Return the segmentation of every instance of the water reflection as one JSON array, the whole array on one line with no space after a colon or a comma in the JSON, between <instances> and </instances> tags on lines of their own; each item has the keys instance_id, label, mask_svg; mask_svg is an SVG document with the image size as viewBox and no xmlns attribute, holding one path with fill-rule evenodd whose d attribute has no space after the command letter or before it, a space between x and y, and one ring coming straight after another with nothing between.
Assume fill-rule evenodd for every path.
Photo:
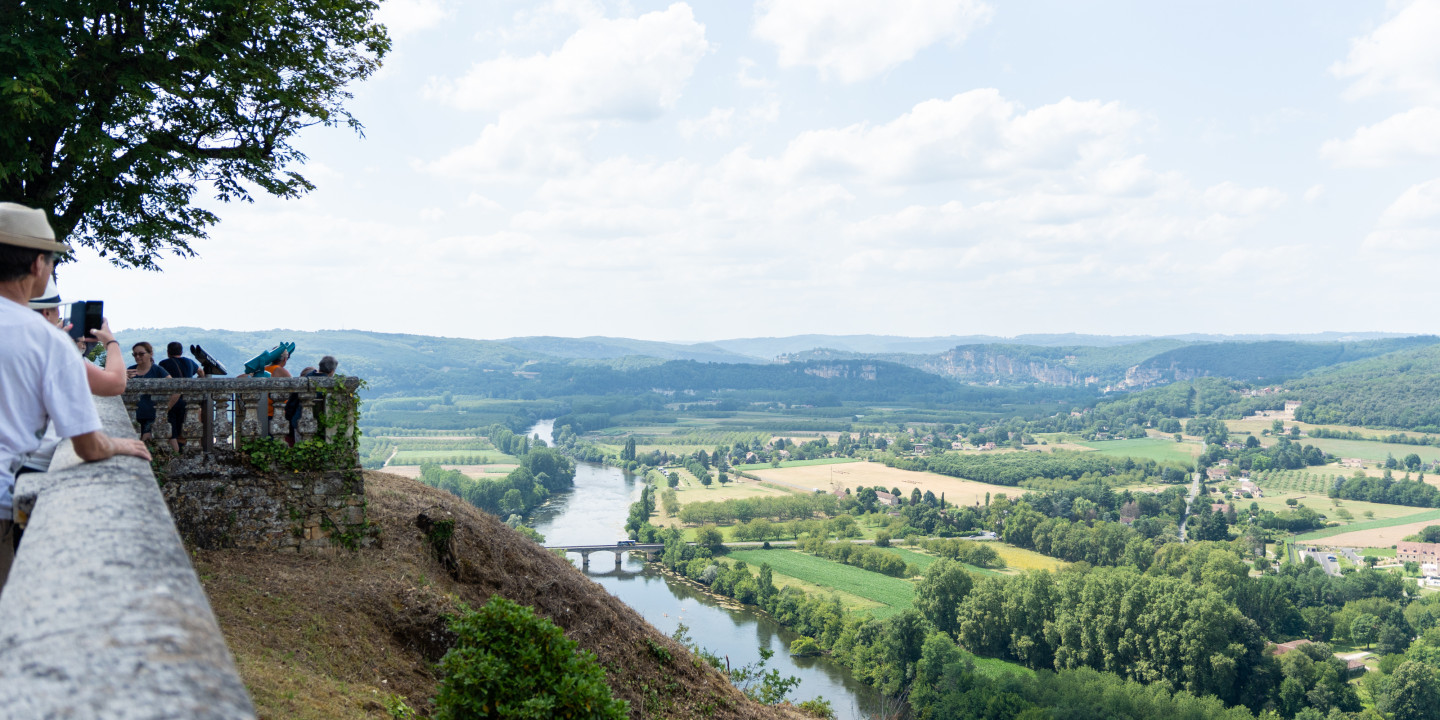
<instances>
[{"instance_id":1,"label":"water reflection","mask_svg":"<svg viewBox=\"0 0 1440 720\"><path fill-rule=\"evenodd\" d=\"M841 720L861 720L877 710L876 693L853 677L846 668L824 657L793 658L787 654L790 643L798 637L762 614L746 609L726 608L710 596L684 582L667 577L626 554L618 563L611 553L593 553L586 575L631 607L663 633L672 634L683 621L694 642L728 659L734 668L759 661L759 647L774 651L769 667L800 678L800 684L791 694L792 699L824 698L830 702ZM638 500L643 484L638 477L595 463L578 463L574 490L557 496L531 516L531 523L551 545L606 544L624 538L623 528L630 504ZM554 421L544 421L530 430L549 442ZM580 556L571 554L570 560L579 567Z\"/></svg>"}]
</instances>

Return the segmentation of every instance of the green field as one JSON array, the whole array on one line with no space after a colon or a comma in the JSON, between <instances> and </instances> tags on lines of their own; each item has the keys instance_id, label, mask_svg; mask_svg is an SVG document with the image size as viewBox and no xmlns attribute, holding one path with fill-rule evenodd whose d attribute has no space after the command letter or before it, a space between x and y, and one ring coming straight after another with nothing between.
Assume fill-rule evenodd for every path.
<instances>
[{"instance_id":1,"label":"green field","mask_svg":"<svg viewBox=\"0 0 1440 720\"><path fill-rule=\"evenodd\" d=\"M839 457L837 458L824 458L805 460L782 461L778 467L782 468L801 467L809 466L839 464L861 462L857 458ZM738 470L772 469L772 465L768 463L754 463L734 466Z\"/></svg>"},{"instance_id":2,"label":"green field","mask_svg":"<svg viewBox=\"0 0 1440 720\"><path fill-rule=\"evenodd\" d=\"M830 587L883 605L868 612L876 618L889 617L913 606L914 587L911 582L791 550L772 550L737 550L729 552L729 557L742 560L757 570L762 563L768 563L775 573L786 575L819 586Z\"/></svg>"},{"instance_id":3,"label":"green field","mask_svg":"<svg viewBox=\"0 0 1440 720\"><path fill-rule=\"evenodd\" d=\"M886 549L900 557L907 563L916 564L922 573L939 558L935 556L899 547L891 547ZM971 574L988 575L1003 575L1004 573L963 563L960 564Z\"/></svg>"},{"instance_id":4,"label":"green field","mask_svg":"<svg viewBox=\"0 0 1440 720\"><path fill-rule=\"evenodd\" d=\"M1412 453L1417 454L1426 463L1440 460L1440 447L1384 443L1365 441L1307 437L1299 441L1304 444L1310 444L1327 453L1340 457L1351 457L1360 458L1370 463L1383 462L1389 453L1399 460Z\"/></svg>"},{"instance_id":5,"label":"green field","mask_svg":"<svg viewBox=\"0 0 1440 720\"><path fill-rule=\"evenodd\" d=\"M1411 515L1351 524L1338 527L1322 529L1296 536L1297 540L1305 541L1316 540L1350 532L1391 527L1424 521L1440 520L1440 510L1426 510Z\"/></svg>"},{"instance_id":6,"label":"green field","mask_svg":"<svg viewBox=\"0 0 1440 720\"><path fill-rule=\"evenodd\" d=\"M513 456L493 450L486 451L480 450L402 450L396 453L395 457L389 463L393 465L415 465L425 462L449 463L458 458L462 464L502 464L513 465L518 464L518 460ZM470 458L480 458L482 462L471 463Z\"/></svg>"},{"instance_id":7,"label":"green field","mask_svg":"<svg viewBox=\"0 0 1440 720\"><path fill-rule=\"evenodd\" d=\"M1189 465L1194 463L1196 455L1193 451L1200 447L1193 443L1177 443L1170 439L1154 438L1139 438L1108 441L1086 442L1080 444L1103 454L1121 457L1128 457L1153 460L1161 462L1171 462Z\"/></svg>"}]
</instances>

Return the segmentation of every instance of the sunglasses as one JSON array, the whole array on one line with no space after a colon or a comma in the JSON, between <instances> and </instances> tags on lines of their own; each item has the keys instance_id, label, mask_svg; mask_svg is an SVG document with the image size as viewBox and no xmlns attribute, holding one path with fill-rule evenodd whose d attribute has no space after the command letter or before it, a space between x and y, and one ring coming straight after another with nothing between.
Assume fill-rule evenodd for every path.
<instances>
[{"instance_id":1,"label":"sunglasses","mask_svg":"<svg viewBox=\"0 0 1440 720\"><path fill-rule=\"evenodd\" d=\"M136 357L150 355L150 353L142 350L134 351L133 350L132 355Z\"/></svg>"}]
</instances>

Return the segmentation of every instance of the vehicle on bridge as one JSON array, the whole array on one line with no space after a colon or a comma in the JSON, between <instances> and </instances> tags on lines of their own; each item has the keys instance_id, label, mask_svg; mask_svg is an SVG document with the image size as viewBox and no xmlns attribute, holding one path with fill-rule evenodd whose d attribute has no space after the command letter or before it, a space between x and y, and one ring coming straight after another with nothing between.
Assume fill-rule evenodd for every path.
<instances>
[{"instance_id":1,"label":"vehicle on bridge","mask_svg":"<svg viewBox=\"0 0 1440 720\"><path fill-rule=\"evenodd\" d=\"M636 545L636 540L626 539L616 542L617 546L632 546Z\"/></svg>"}]
</instances>

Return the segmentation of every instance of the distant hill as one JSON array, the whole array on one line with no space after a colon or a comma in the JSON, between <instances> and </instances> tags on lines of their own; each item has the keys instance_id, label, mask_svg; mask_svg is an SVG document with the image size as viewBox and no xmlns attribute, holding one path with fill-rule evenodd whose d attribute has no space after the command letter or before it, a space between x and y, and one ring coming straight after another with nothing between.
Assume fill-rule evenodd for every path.
<instances>
[{"instance_id":1,"label":"distant hill","mask_svg":"<svg viewBox=\"0 0 1440 720\"><path fill-rule=\"evenodd\" d=\"M308 332L288 330L234 331L180 327L174 328L128 330L117 333L122 346L128 349L135 341L148 341L155 345L157 353L163 356L165 343L174 339L185 345L188 357L190 344L199 344L224 365L231 375L242 373L244 362L283 341L295 342L298 347L289 367L296 375L304 367L314 365L325 355L334 355L340 362L340 372L367 378L372 394L401 390L413 384L412 379L437 374L482 372L507 374L529 363L558 360L551 356L493 341L347 330L328 330Z\"/></svg>"},{"instance_id":2,"label":"distant hill","mask_svg":"<svg viewBox=\"0 0 1440 720\"><path fill-rule=\"evenodd\" d=\"M684 344L606 337L564 338L543 336L487 340L347 330L299 331L230 331L181 327L120 331L123 346L147 339L161 351L168 340L201 345L237 375L246 360L284 340L298 345L291 367L296 372L329 353L340 360L341 372L367 378L369 395L467 393L500 398L554 395L560 385L585 393L633 392L635 388L699 389L777 389L776 382L789 382L789 389L824 392L845 387L839 394L852 399L880 397L881 387L895 380L906 395L953 392L956 383L981 386L1042 386L1103 389L1138 389L1199 377L1221 377L1253 382L1277 382L1323 368L1439 343L1435 336L1397 337L1341 342L1301 342L1290 340L1204 343L1168 338L1049 335L1019 336L1035 342L991 342L950 344L924 352L914 351L963 338L956 336L927 338L869 335L840 336L814 335ZM883 369L884 381L849 385L851 368L817 385L815 371L789 369L759 370L772 364L761 354L784 348L801 348L775 354L782 365L860 363ZM922 375L946 382L929 386Z\"/></svg>"},{"instance_id":3,"label":"distant hill","mask_svg":"<svg viewBox=\"0 0 1440 720\"><path fill-rule=\"evenodd\" d=\"M691 345L598 336L579 338L570 338L547 336L509 338L497 341L507 346L556 358L575 359L617 359L629 357L648 357L666 360L693 360L703 362L742 363L753 363L761 360L754 357L726 350L713 344L704 343Z\"/></svg>"},{"instance_id":4,"label":"distant hill","mask_svg":"<svg viewBox=\"0 0 1440 720\"><path fill-rule=\"evenodd\" d=\"M1122 379L1129 368L1159 353L1184 346L1182 340L1152 339L1140 342L1102 346L1048 346L1013 344L986 344L962 345L934 354L884 354L866 355L825 348L782 356L779 361L788 362L868 358L893 362L968 384L991 385L1013 385L1036 384L1064 386L1108 385Z\"/></svg>"},{"instance_id":5,"label":"distant hill","mask_svg":"<svg viewBox=\"0 0 1440 720\"><path fill-rule=\"evenodd\" d=\"M1286 383L1286 387L1303 402L1294 414L1297 420L1321 424L1341 424L1440 433L1440 345L1431 344L1417 349L1393 353L1323 370Z\"/></svg>"},{"instance_id":6,"label":"distant hill","mask_svg":"<svg viewBox=\"0 0 1440 720\"><path fill-rule=\"evenodd\" d=\"M820 349L860 355L915 354L938 354L960 346L979 345L994 345L1103 348L1145 343L1158 340L1176 341L1180 343L1251 342L1278 340L1312 342L1346 342L1408 336L1408 333L1358 332L1324 332L1309 334L1266 334L1244 335L1196 334L1158 336L1138 335L1113 336L1071 333L1025 334L1009 337L986 335L950 335L919 338L887 335L828 335L822 334L718 340L708 344L722 349L764 360Z\"/></svg>"},{"instance_id":7,"label":"distant hill","mask_svg":"<svg viewBox=\"0 0 1440 720\"><path fill-rule=\"evenodd\" d=\"M1440 336L1415 336L1350 342L1330 342L1326 343L1279 341L1210 343L1189 345L1165 351L1143 361L1129 371L1123 385L1129 387L1144 387L1202 377L1222 377L1251 382L1277 382L1297 377L1314 370L1440 343Z\"/></svg>"}]
</instances>

